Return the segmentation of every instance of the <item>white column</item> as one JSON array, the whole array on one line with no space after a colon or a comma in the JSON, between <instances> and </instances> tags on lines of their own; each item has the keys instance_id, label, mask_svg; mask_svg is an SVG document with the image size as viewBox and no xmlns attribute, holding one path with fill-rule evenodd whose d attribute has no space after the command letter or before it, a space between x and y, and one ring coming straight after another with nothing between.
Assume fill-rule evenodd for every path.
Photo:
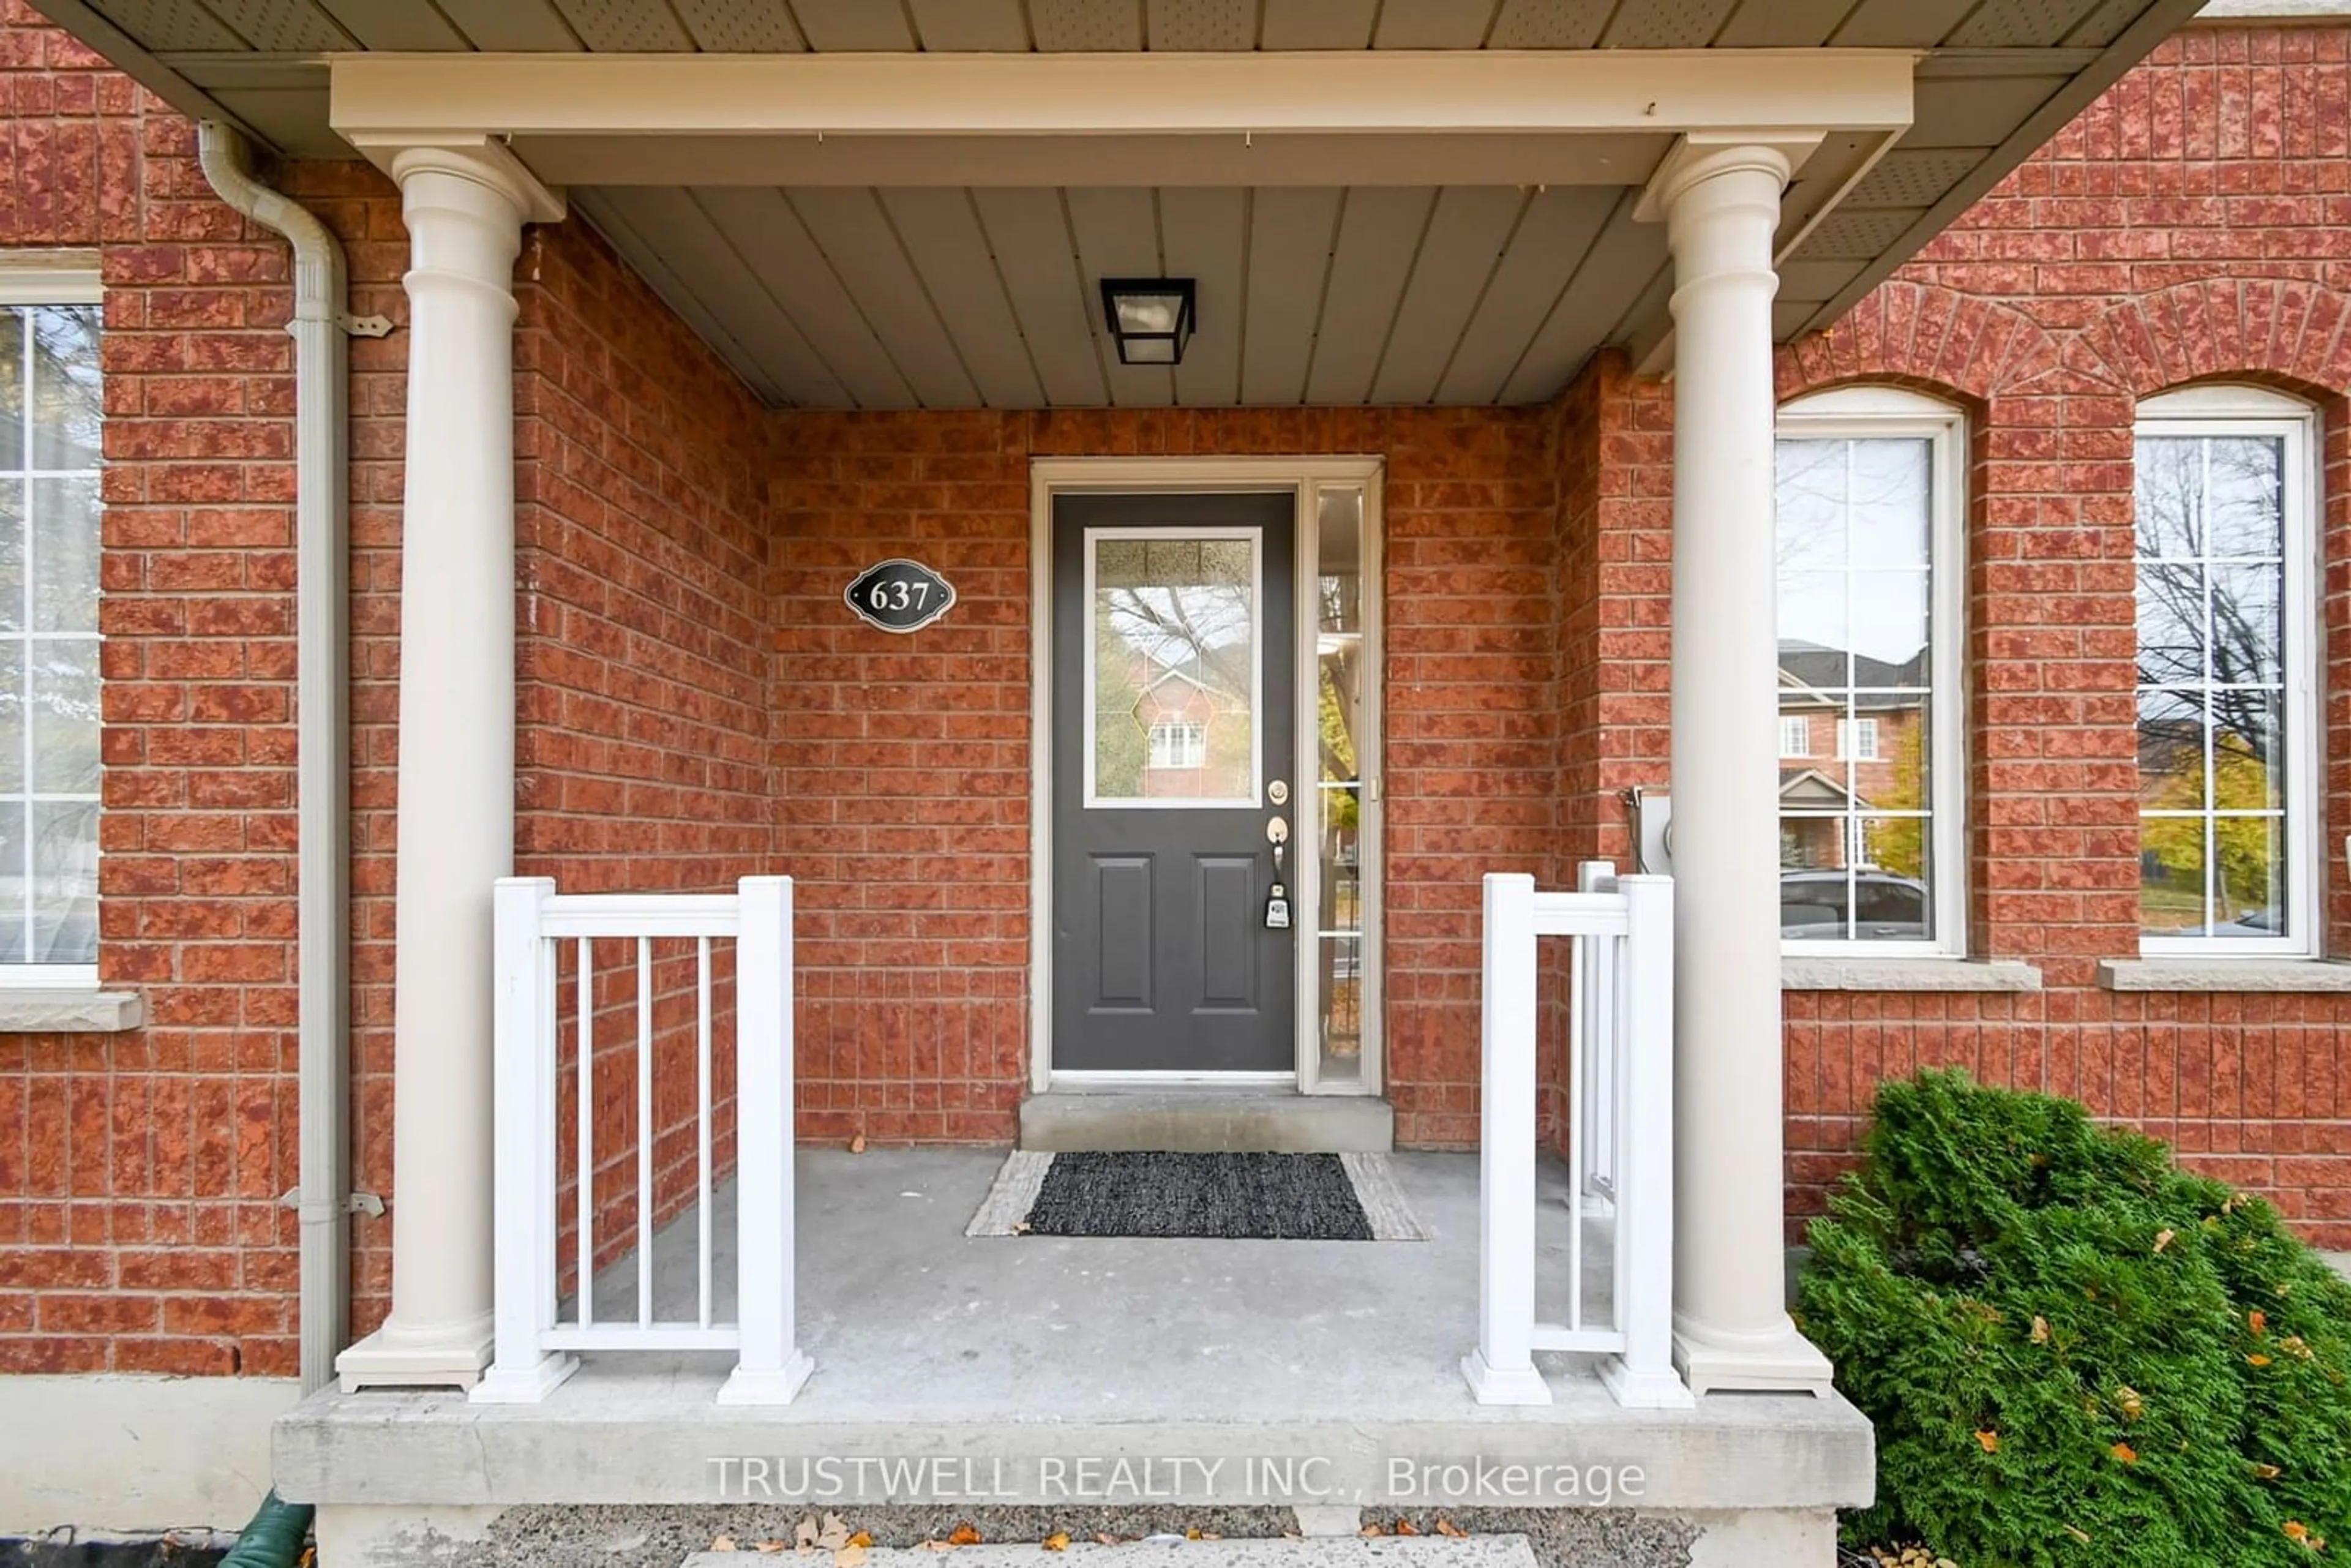
<instances>
[{"instance_id":1,"label":"white column","mask_svg":"<svg viewBox=\"0 0 2351 1568\"><path fill-rule=\"evenodd\" d=\"M1665 217L1675 269L1675 416L1671 670L1671 770L1677 954L1675 999L1675 1362L1695 1394L1719 1388L1827 1390L1827 1361L1796 1332L1784 1308L1782 1040L1778 873L1772 305L1777 287L1772 241L1796 144L1684 140L1651 184L1642 212Z\"/></svg>"},{"instance_id":2,"label":"white column","mask_svg":"<svg viewBox=\"0 0 2351 1568\"><path fill-rule=\"evenodd\" d=\"M402 191L413 264L402 280L410 301L399 712L392 1312L386 1324L337 1360L345 1391L369 1385L473 1385L489 1358L492 1303L492 886L512 871L515 783L513 273L524 223L561 217L562 204L501 148L484 142L399 149L389 166Z\"/></svg>"}]
</instances>

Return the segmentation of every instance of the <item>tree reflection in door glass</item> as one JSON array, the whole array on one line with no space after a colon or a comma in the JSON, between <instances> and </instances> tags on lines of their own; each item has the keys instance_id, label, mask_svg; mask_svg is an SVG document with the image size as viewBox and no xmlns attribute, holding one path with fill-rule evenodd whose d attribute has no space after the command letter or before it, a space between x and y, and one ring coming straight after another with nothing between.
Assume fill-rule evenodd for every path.
<instances>
[{"instance_id":1,"label":"tree reflection in door glass","mask_svg":"<svg viewBox=\"0 0 2351 1568\"><path fill-rule=\"evenodd\" d=\"M1255 604L1255 539L1247 538L1105 538L1089 534L1093 557L1092 700L1089 707L1094 799L1256 801L1255 709L1258 656Z\"/></svg>"}]
</instances>

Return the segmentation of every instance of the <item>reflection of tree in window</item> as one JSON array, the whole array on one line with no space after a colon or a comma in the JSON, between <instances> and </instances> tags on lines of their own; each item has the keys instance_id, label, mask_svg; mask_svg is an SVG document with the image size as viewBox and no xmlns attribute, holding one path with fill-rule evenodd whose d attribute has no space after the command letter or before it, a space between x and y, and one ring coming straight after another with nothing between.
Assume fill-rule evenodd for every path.
<instances>
[{"instance_id":1,"label":"reflection of tree in window","mask_svg":"<svg viewBox=\"0 0 2351 1568\"><path fill-rule=\"evenodd\" d=\"M1249 793L1255 658L1253 545L1249 540L1171 539L1105 539L1095 541L1095 792L1102 798L1133 798L1143 793L1141 776L1158 708L1180 700L1173 683L1204 695L1203 712L1184 716L1204 730L1199 793L1205 798L1227 798Z\"/></svg>"},{"instance_id":2,"label":"reflection of tree in window","mask_svg":"<svg viewBox=\"0 0 2351 1568\"><path fill-rule=\"evenodd\" d=\"M2142 926L2158 934L2277 935L2283 841L2284 444L2278 436L2143 435L2137 444L2137 646L2143 854L2148 862L2142 884Z\"/></svg>"}]
</instances>

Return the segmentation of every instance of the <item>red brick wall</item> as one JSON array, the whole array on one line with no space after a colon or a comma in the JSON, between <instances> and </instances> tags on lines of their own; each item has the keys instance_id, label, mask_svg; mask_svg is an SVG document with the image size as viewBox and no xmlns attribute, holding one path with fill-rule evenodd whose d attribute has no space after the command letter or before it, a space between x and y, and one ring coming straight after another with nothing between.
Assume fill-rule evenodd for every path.
<instances>
[{"instance_id":1,"label":"red brick wall","mask_svg":"<svg viewBox=\"0 0 2351 1568\"><path fill-rule=\"evenodd\" d=\"M2062 1092L2174 1141L2191 1164L2267 1195L2323 1245L2351 1247L2351 1003L2325 996L2116 994L2094 985L2097 959L2136 956L2137 864L2131 421L2137 399L2197 380L2253 382L2311 399L2324 422L2329 846L2351 831L2351 462L2343 395L2351 375L2351 28L2193 28L2167 44L1839 326L1782 355L1782 391L1789 394L1855 380L1896 380L1965 407L1975 429L1968 568L1971 941L1977 953L2038 963L2050 988L2036 997L1790 994L1787 1077L1792 1179L1803 1209L1844 1161L1877 1078L1932 1063L1961 1062L1989 1080ZM2326 852L2328 938L2337 955L2351 942L2351 891Z\"/></svg>"},{"instance_id":2,"label":"red brick wall","mask_svg":"<svg viewBox=\"0 0 2351 1568\"><path fill-rule=\"evenodd\" d=\"M518 674L517 873L554 876L564 892L730 892L738 877L768 873L773 841L763 468L767 415L754 397L590 228L572 222L529 231L517 270ZM608 1262L632 1245L637 1217L636 961L632 943L596 943L597 1259ZM694 1198L697 1149L695 944L681 939L654 944L654 1218L666 1219ZM732 944L714 943L714 1080L718 1170L731 1167ZM570 955L559 959L560 1169L574 1170ZM567 1262L573 1240L569 1177L559 1197Z\"/></svg>"},{"instance_id":3,"label":"red brick wall","mask_svg":"<svg viewBox=\"0 0 2351 1568\"><path fill-rule=\"evenodd\" d=\"M1031 455L1379 454L1387 457L1386 777L1388 1077L1405 1139L1462 1145L1475 1138L1479 873L1492 868L1552 872L1553 416L1539 409L1061 413L1054 414L786 415L775 470L778 851L782 868L799 880L802 1111L811 1132L906 1138L1008 1137L1027 1078L1030 694L1028 459ZM947 619L911 640L866 628L841 604L841 589L861 566L898 552L922 556L955 580L960 598Z\"/></svg>"},{"instance_id":4,"label":"red brick wall","mask_svg":"<svg viewBox=\"0 0 2351 1568\"><path fill-rule=\"evenodd\" d=\"M0 7L0 246L100 248L107 295L102 359L107 410L103 574L105 805L100 972L105 982L143 994L149 1024L131 1034L0 1037L0 1371L292 1372L296 1224L277 1198L296 1181L295 1070L292 407L287 252L210 197L193 157L193 131L15 1ZM329 199L320 204L349 239L365 239L365 204ZM332 198L336 185L296 182L306 196ZM364 346L353 358L362 371L380 358ZM370 276L363 245L353 274Z\"/></svg>"}]
</instances>

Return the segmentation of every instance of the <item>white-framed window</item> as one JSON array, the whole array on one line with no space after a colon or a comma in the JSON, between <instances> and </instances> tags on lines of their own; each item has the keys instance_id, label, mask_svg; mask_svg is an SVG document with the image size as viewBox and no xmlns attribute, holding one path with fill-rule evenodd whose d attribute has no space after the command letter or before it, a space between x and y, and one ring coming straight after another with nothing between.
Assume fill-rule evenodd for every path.
<instances>
[{"instance_id":1,"label":"white-framed window","mask_svg":"<svg viewBox=\"0 0 2351 1568\"><path fill-rule=\"evenodd\" d=\"M102 405L99 379L99 286L94 272L0 265L0 987L96 984L99 779L99 561Z\"/></svg>"},{"instance_id":2,"label":"white-framed window","mask_svg":"<svg viewBox=\"0 0 2351 1568\"><path fill-rule=\"evenodd\" d=\"M1810 718L1800 715L1783 715L1781 719L1780 756L1783 760L1808 758L1812 754Z\"/></svg>"},{"instance_id":3,"label":"white-framed window","mask_svg":"<svg viewBox=\"0 0 2351 1568\"><path fill-rule=\"evenodd\" d=\"M1835 758L1781 768L1782 938L1788 953L1960 955L1964 941L1962 606L1965 428L1959 411L1907 391L1864 386L1796 399L1780 410L1776 473L1777 601L1783 758L1792 710L1834 714Z\"/></svg>"},{"instance_id":4,"label":"white-framed window","mask_svg":"<svg viewBox=\"0 0 2351 1568\"><path fill-rule=\"evenodd\" d=\"M2146 399L2139 408L2135 448L2141 945L2146 954L2304 956L2318 952L2320 713L2317 683L2314 413L2306 403L2255 387L2197 387Z\"/></svg>"},{"instance_id":5,"label":"white-framed window","mask_svg":"<svg viewBox=\"0 0 2351 1568\"><path fill-rule=\"evenodd\" d=\"M1149 767L1159 769L1196 768L1204 764L1206 734L1205 727L1195 722L1169 721L1153 725L1149 737Z\"/></svg>"}]
</instances>

